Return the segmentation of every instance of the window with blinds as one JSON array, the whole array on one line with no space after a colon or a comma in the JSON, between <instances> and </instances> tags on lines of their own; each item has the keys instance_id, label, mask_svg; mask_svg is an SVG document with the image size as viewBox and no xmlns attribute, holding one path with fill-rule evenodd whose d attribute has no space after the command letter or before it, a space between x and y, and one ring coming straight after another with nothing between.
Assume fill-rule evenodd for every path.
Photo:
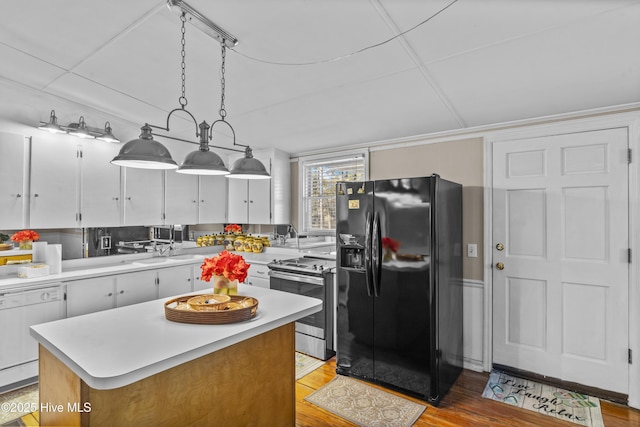
<instances>
[{"instance_id":1,"label":"window with blinds","mask_svg":"<svg viewBox=\"0 0 640 427\"><path fill-rule=\"evenodd\" d=\"M366 181L366 159L364 153L336 158L302 161L302 198L301 202L302 220L302 230L306 232L334 231L336 226L335 201L336 183L340 181Z\"/></svg>"}]
</instances>

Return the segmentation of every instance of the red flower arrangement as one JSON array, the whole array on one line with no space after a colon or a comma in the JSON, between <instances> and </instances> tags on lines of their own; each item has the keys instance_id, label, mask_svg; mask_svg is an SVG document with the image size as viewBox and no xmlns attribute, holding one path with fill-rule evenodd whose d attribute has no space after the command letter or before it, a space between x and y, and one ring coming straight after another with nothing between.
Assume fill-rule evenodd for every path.
<instances>
[{"instance_id":1,"label":"red flower arrangement","mask_svg":"<svg viewBox=\"0 0 640 427\"><path fill-rule=\"evenodd\" d=\"M399 246L399 242L389 237L383 237L382 240L381 245L382 243L382 248L389 250L390 250L394 253L398 251Z\"/></svg>"},{"instance_id":2,"label":"red flower arrangement","mask_svg":"<svg viewBox=\"0 0 640 427\"><path fill-rule=\"evenodd\" d=\"M39 239L39 235L36 231L30 230L23 230L13 234L10 239L15 242L19 242L29 240L34 241L38 241Z\"/></svg>"},{"instance_id":3,"label":"red flower arrangement","mask_svg":"<svg viewBox=\"0 0 640 427\"><path fill-rule=\"evenodd\" d=\"M232 232L233 233L240 233L242 232L242 228L240 225L236 224L227 224L229 225L225 226L224 231L228 233Z\"/></svg>"},{"instance_id":4,"label":"red flower arrangement","mask_svg":"<svg viewBox=\"0 0 640 427\"><path fill-rule=\"evenodd\" d=\"M201 266L202 273L200 279L209 282L213 275L223 276L231 280L237 280L242 283L246 278L250 264L247 264L241 255L234 254L228 251L224 250L214 257L210 258L205 258L204 262Z\"/></svg>"}]
</instances>

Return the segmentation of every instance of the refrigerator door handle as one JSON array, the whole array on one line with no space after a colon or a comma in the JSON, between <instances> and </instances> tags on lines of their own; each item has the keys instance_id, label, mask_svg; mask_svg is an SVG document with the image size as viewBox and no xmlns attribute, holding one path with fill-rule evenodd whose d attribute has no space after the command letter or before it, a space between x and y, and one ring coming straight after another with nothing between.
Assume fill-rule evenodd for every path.
<instances>
[{"instance_id":1,"label":"refrigerator door handle","mask_svg":"<svg viewBox=\"0 0 640 427\"><path fill-rule=\"evenodd\" d=\"M373 293L375 297L378 297L380 293L381 271L382 250L381 243L381 232L379 215L376 211L374 215L373 226L373 234L371 246L373 274L372 273L373 281Z\"/></svg>"},{"instance_id":2,"label":"refrigerator door handle","mask_svg":"<svg viewBox=\"0 0 640 427\"><path fill-rule=\"evenodd\" d=\"M365 269L365 278L368 296L371 297L373 293L372 290L373 279L372 264L371 252L372 244L372 232L373 226L371 213L369 211L366 216L365 231L364 265Z\"/></svg>"}]
</instances>

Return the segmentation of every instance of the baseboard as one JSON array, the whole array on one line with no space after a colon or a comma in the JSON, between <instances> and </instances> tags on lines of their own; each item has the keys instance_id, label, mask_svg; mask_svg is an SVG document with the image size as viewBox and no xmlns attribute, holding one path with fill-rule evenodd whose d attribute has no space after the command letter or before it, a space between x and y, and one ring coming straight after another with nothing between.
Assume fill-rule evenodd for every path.
<instances>
[{"instance_id":1,"label":"baseboard","mask_svg":"<svg viewBox=\"0 0 640 427\"><path fill-rule=\"evenodd\" d=\"M469 370L477 372L484 372L483 363L481 360L476 360L467 358L463 358L463 368Z\"/></svg>"}]
</instances>

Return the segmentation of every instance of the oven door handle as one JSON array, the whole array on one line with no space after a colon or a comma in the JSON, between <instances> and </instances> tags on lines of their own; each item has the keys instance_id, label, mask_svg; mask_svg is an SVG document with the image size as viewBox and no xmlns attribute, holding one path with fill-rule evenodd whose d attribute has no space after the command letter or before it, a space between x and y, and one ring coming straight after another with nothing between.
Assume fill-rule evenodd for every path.
<instances>
[{"instance_id":1,"label":"oven door handle","mask_svg":"<svg viewBox=\"0 0 640 427\"><path fill-rule=\"evenodd\" d=\"M293 274L275 270L271 270L269 273L270 277L280 279L311 284L320 286L324 286L324 277L319 277L309 276L297 274Z\"/></svg>"}]
</instances>

